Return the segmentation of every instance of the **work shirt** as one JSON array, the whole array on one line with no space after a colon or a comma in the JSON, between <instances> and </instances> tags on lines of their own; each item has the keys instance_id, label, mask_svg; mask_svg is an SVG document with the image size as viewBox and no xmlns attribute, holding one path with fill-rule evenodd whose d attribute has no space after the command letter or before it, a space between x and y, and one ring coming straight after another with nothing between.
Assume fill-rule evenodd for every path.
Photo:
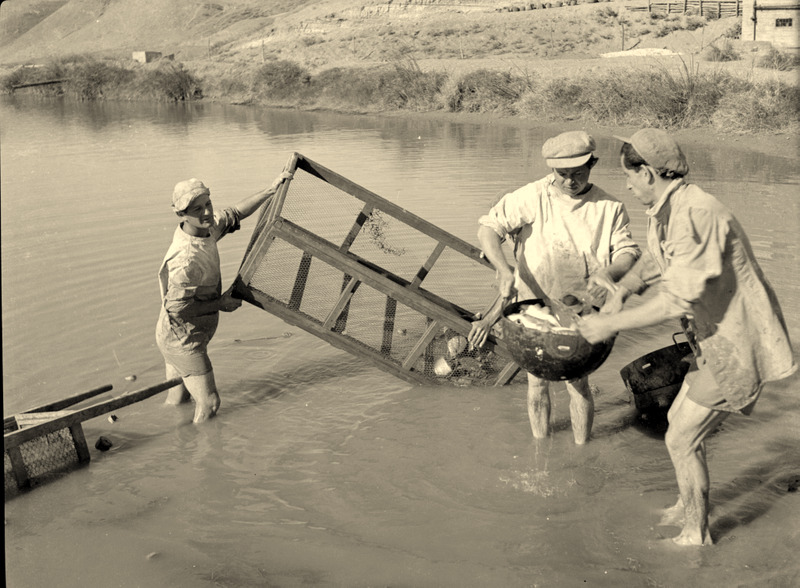
<instances>
[{"instance_id":1,"label":"work shirt","mask_svg":"<svg viewBox=\"0 0 800 588\"><path fill-rule=\"evenodd\" d=\"M514 285L518 292L518 299L541 298L540 290L550 298L560 300L568 293L582 298L586 295L587 278L600 269L606 267L622 254L640 255L639 247L631 238L628 215L622 203L593 184L589 191L577 198L562 193L555 185L555 175L551 174L506 195L483 216L479 220L480 224L491 228L504 240L510 233L514 239L514 253L517 263Z\"/></svg>"},{"instance_id":2,"label":"work shirt","mask_svg":"<svg viewBox=\"0 0 800 588\"><path fill-rule=\"evenodd\" d=\"M204 350L217 328L219 312L197 315L196 303L218 300L221 295L221 273L217 241L227 234L240 228L238 212L233 208L227 208L216 214L208 237L189 236L179 225L175 230L172 242L162 262L158 275L162 303L156 330L156 338L160 346L174 353L190 353Z\"/></svg>"},{"instance_id":3,"label":"work shirt","mask_svg":"<svg viewBox=\"0 0 800 588\"><path fill-rule=\"evenodd\" d=\"M699 367L707 366L727 400L721 410L740 411L755 400L764 382L785 378L796 370L786 327L778 301L756 260L746 235L740 224L720 202L697 186L679 179L672 182L660 199L648 210L648 257L643 257L619 283L632 292L642 292L660 275L664 318L686 316L696 339Z\"/></svg>"}]
</instances>

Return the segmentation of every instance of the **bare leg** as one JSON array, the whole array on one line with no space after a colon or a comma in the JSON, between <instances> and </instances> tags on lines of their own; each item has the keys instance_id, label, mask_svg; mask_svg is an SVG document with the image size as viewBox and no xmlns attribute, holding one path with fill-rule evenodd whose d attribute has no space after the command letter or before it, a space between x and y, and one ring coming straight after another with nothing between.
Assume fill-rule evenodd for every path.
<instances>
[{"instance_id":1,"label":"bare leg","mask_svg":"<svg viewBox=\"0 0 800 588\"><path fill-rule=\"evenodd\" d=\"M708 518L710 485L704 443L704 439L730 414L701 406L687 397L688 386L684 385L669 412L669 426L665 438L667 448L674 466L685 517L682 532L672 540L679 545L709 545L713 543L709 531Z\"/></svg>"},{"instance_id":2,"label":"bare leg","mask_svg":"<svg viewBox=\"0 0 800 588\"><path fill-rule=\"evenodd\" d=\"M166 404L173 405L177 405L190 401L190 395L183 384L180 384L169 389L165 402ZM168 380L182 376L173 365L166 363L166 378Z\"/></svg>"},{"instance_id":3,"label":"bare leg","mask_svg":"<svg viewBox=\"0 0 800 588\"><path fill-rule=\"evenodd\" d=\"M551 407L548 382L541 380L528 373L528 382L527 401L528 413L530 424L534 438L540 439L547 438L549 431L549 424Z\"/></svg>"},{"instance_id":4,"label":"bare leg","mask_svg":"<svg viewBox=\"0 0 800 588\"><path fill-rule=\"evenodd\" d=\"M195 401L195 411L193 422L198 423L203 422L215 416L220 406L220 399L216 389L213 371L207 373L199 376L188 376L184 377L184 384Z\"/></svg>"},{"instance_id":5,"label":"bare leg","mask_svg":"<svg viewBox=\"0 0 800 588\"><path fill-rule=\"evenodd\" d=\"M589 439L593 423L594 409L594 403L593 398L587 377L576 380L567 382L566 387L570 397L570 414L573 433L575 443L580 445L586 443Z\"/></svg>"}]
</instances>

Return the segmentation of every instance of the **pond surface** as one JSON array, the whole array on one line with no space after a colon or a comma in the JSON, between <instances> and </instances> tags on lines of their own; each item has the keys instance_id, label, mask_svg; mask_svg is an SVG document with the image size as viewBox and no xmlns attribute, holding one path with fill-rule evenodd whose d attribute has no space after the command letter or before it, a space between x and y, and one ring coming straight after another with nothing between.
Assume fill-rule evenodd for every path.
<instances>
[{"instance_id":1,"label":"pond surface","mask_svg":"<svg viewBox=\"0 0 800 588\"><path fill-rule=\"evenodd\" d=\"M160 397L119 410L116 423L99 417L83 424L93 461L5 503L7 586L522 586L787 586L799 583L800 499L791 489L800 475L800 385L797 377L767 387L752 417L732 416L709 442L715 548L679 549L666 542L678 529L657 526L658 510L674 502L677 490L662 436L638 422L618 370L644 353L670 344L673 324L619 336L611 356L592 378L599 389L593 441L582 449L572 445L565 389L553 391L555 435L536 444L530 433L521 383L500 388L411 386L250 305L224 316L210 350L223 403L219 417L202 426L191 425L192 407L163 407ZM153 335L159 304L156 273L176 223L168 204L176 181L198 176L211 188L216 206L228 206L269 184L296 151L476 245L477 220L497 197L546 173L539 150L549 131L503 123L469 124L421 118L337 115L214 105L85 104L5 98L0 102L3 374L4 416L108 383L118 394L162 381L164 368ZM793 340L800 341L798 161L702 142L686 144L694 181L721 199L742 222L783 306ZM644 243L645 215L617 167L618 141L597 131L600 160L591 179L628 205L635 239ZM234 279L254 223L220 242L224 287ZM92 447L101 434L114 442L104 454Z\"/></svg>"}]
</instances>

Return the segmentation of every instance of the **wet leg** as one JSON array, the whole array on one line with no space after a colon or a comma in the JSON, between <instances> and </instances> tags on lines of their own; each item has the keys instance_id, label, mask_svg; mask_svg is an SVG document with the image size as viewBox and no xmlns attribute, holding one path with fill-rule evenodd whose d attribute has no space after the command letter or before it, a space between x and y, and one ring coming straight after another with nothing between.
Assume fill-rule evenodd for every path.
<instances>
[{"instance_id":1,"label":"wet leg","mask_svg":"<svg viewBox=\"0 0 800 588\"><path fill-rule=\"evenodd\" d=\"M547 382L539 379L528 373L527 409L531 428L534 438L541 439L548 437L551 407L549 391L549 386Z\"/></svg>"},{"instance_id":2,"label":"wet leg","mask_svg":"<svg viewBox=\"0 0 800 588\"><path fill-rule=\"evenodd\" d=\"M570 397L570 414L574 440L576 444L585 444L589 439L593 423L594 409L594 403L593 398L587 377L582 379L567 382L566 387Z\"/></svg>"},{"instance_id":3,"label":"wet leg","mask_svg":"<svg viewBox=\"0 0 800 588\"><path fill-rule=\"evenodd\" d=\"M679 404L673 406L669 413L670 423L665 438L668 451L673 464L680 493L680 502L684 510L684 521L681 533L672 540L679 545L709 545L713 543L709 530L708 519L710 485L704 443L704 439L727 417L728 413L706 408L694 402L684 394Z\"/></svg>"},{"instance_id":4,"label":"wet leg","mask_svg":"<svg viewBox=\"0 0 800 588\"><path fill-rule=\"evenodd\" d=\"M218 411L220 404L220 399L216 388L213 370L207 373L199 376L190 376L184 377L184 384L195 401L195 411L193 422L200 423L212 418Z\"/></svg>"},{"instance_id":5,"label":"wet leg","mask_svg":"<svg viewBox=\"0 0 800 588\"><path fill-rule=\"evenodd\" d=\"M184 384L180 384L169 389L166 397L165 404L176 405L190 401L190 396ZM180 372L175 367L168 363L166 365L166 375L167 381L181 376Z\"/></svg>"}]
</instances>

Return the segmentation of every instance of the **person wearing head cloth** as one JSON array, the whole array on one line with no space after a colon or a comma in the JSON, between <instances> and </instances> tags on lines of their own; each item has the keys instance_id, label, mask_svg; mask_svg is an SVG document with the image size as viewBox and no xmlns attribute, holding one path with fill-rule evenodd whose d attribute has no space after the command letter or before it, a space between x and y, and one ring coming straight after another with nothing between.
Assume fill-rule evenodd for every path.
<instances>
[{"instance_id":1,"label":"person wearing head cloth","mask_svg":"<svg viewBox=\"0 0 800 588\"><path fill-rule=\"evenodd\" d=\"M648 253L614 286L602 313L582 320L578 328L590 342L600 341L622 330L648 327L669 319L681 318L695 352L695 361L668 412L669 425L664 440L675 470L680 495L676 504L665 512L661 524L681 526L681 533L672 540L681 545L702 545L714 543L709 530L709 480L704 441L731 413L750 414L766 382L786 378L796 370L792 349L779 303L756 259L742 226L718 200L683 178L690 170L684 153L675 140L664 131L648 128L622 139L621 162L629 190L648 208ZM639 294L660 278L656 294L635 308L622 308L630 294Z\"/></svg>"},{"instance_id":2,"label":"person wearing head cloth","mask_svg":"<svg viewBox=\"0 0 800 588\"><path fill-rule=\"evenodd\" d=\"M161 298L161 307L156 328L156 343L165 360L167 379L182 378L182 384L169 389L166 400L167 404L179 404L192 398L195 402L194 423L203 422L217 413L220 403L207 347L216 330L220 311L230 312L241 306L241 300L232 297L230 292L222 293L220 263L216 241L240 227L240 221L250 216L274 195L281 183L293 176L284 171L270 187L240 201L235 206L215 212L210 196L210 190L197 178L177 182L172 195L172 208L180 221L158 273Z\"/></svg>"},{"instance_id":3,"label":"person wearing head cloth","mask_svg":"<svg viewBox=\"0 0 800 588\"><path fill-rule=\"evenodd\" d=\"M485 343L493 325L501 317L504 305L510 300L541 299L545 297L561 301L567 297L600 305L607 289L633 265L640 255L639 247L631 238L628 215L622 203L590 182L590 172L598 160L594 153L596 148L594 139L584 131L569 131L549 139L543 144L542 154L552 173L503 196L479 221L478 238L484 254L497 270L499 298L486 315L473 323L467 340L478 348ZM574 441L581 445L589 440L595 407L587 377L565 383L570 399L570 415ZM550 383L529 373L527 396L528 415L534 439L546 438L550 431ZM508 264L501 243L509 236L513 239L516 268Z\"/></svg>"}]
</instances>

